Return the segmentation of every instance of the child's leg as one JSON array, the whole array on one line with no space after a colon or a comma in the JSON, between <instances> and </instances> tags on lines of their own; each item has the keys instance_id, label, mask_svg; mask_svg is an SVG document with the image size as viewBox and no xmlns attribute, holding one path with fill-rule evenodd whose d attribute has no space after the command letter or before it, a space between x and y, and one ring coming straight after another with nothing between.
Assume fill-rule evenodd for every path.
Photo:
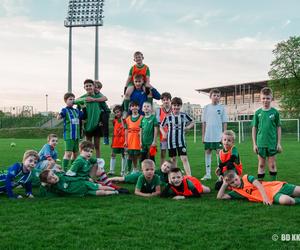
<instances>
[{"instance_id":1,"label":"child's leg","mask_svg":"<svg viewBox=\"0 0 300 250\"><path fill-rule=\"evenodd\" d=\"M109 181L114 182L124 182L125 181L125 177L121 176L122 177L114 177L108 178Z\"/></svg>"},{"instance_id":2,"label":"child's leg","mask_svg":"<svg viewBox=\"0 0 300 250\"><path fill-rule=\"evenodd\" d=\"M122 161L121 165L122 163L121 168L121 176L124 176L125 174L126 169L127 165L127 153L126 156L123 152L122 155Z\"/></svg>"},{"instance_id":3,"label":"child's leg","mask_svg":"<svg viewBox=\"0 0 300 250\"><path fill-rule=\"evenodd\" d=\"M296 186L293 192L292 196L295 197L300 197L300 186Z\"/></svg>"},{"instance_id":4,"label":"child's leg","mask_svg":"<svg viewBox=\"0 0 300 250\"><path fill-rule=\"evenodd\" d=\"M134 86L132 85L130 86L128 86L125 92L124 99L124 111L128 112L129 108L130 97L134 90Z\"/></svg>"},{"instance_id":5,"label":"child's leg","mask_svg":"<svg viewBox=\"0 0 300 250\"><path fill-rule=\"evenodd\" d=\"M94 138L94 143L96 154L96 158L100 158L100 139L99 135L95 135Z\"/></svg>"},{"instance_id":6,"label":"child's leg","mask_svg":"<svg viewBox=\"0 0 300 250\"><path fill-rule=\"evenodd\" d=\"M72 155L72 152L70 151L65 151L64 155L63 160L62 166L64 171L67 171L68 170L68 166Z\"/></svg>"},{"instance_id":7,"label":"child's leg","mask_svg":"<svg viewBox=\"0 0 300 250\"><path fill-rule=\"evenodd\" d=\"M104 185L108 185L108 186L112 184L110 180L106 174L105 172L97 172L97 176L99 177L98 180L99 181L103 183Z\"/></svg>"},{"instance_id":8,"label":"child's leg","mask_svg":"<svg viewBox=\"0 0 300 250\"><path fill-rule=\"evenodd\" d=\"M97 190L96 192L96 196L100 196L111 195L118 194L118 191L114 190Z\"/></svg>"},{"instance_id":9,"label":"child's leg","mask_svg":"<svg viewBox=\"0 0 300 250\"><path fill-rule=\"evenodd\" d=\"M166 149L162 149L161 152L160 156L161 158L161 163L163 163L165 161L166 157Z\"/></svg>"},{"instance_id":10,"label":"child's leg","mask_svg":"<svg viewBox=\"0 0 300 250\"><path fill-rule=\"evenodd\" d=\"M279 197L279 204L284 205L295 205L296 201L295 203L295 199L287 195L283 194Z\"/></svg>"},{"instance_id":11,"label":"child's leg","mask_svg":"<svg viewBox=\"0 0 300 250\"><path fill-rule=\"evenodd\" d=\"M211 189L210 191L210 188L202 184L201 184L203 189L203 193L206 194L206 193L210 193Z\"/></svg>"},{"instance_id":12,"label":"child's leg","mask_svg":"<svg viewBox=\"0 0 300 250\"><path fill-rule=\"evenodd\" d=\"M138 156L136 155L134 155L132 159L133 166L133 170L134 172L138 172L139 168L138 170Z\"/></svg>"},{"instance_id":13,"label":"child's leg","mask_svg":"<svg viewBox=\"0 0 300 250\"><path fill-rule=\"evenodd\" d=\"M116 155L113 151L111 154L110 165L110 169L109 174L114 174L115 172L116 157Z\"/></svg>"},{"instance_id":14,"label":"child's leg","mask_svg":"<svg viewBox=\"0 0 300 250\"><path fill-rule=\"evenodd\" d=\"M109 144L109 114L107 112L103 112L102 123L102 129L104 140L104 144L107 145Z\"/></svg>"},{"instance_id":15,"label":"child's leg","mask_svg":"<svg viewBox=\"0 0 300 250\"><path fill-rule=\"evenodd\" d=\"M204 177L203 176L202 180L211 179L211 166L212 150L210 149L206 149L205 152L205 161L206 173Z\"/></svg>"},{"instance_id":16,"label":"child's leg","mask_svg":"<svg viewBox=\"0 0 300 250\"><path fill-rule=\"evenodd\" d=\"M130 172L131 172L132 168L133 159L132 161L133 155L129 155L128 157L127 164L127 171Z\"/></svg>"},{"instance_id":17,"label":"child's leg","mask_svg":"<svg viewBox=\"0 0 300 250\"><path fill-rule=\"evenodd\" d=\"M181 155L180 157L182 161L185 171L186 175L190 175L189 176L191 175L191 171L190 166L187 155Z\"/></svg>"},{"instance_id":18,"label":"child's leg","mask_svg":"<svg viewBox=\"0 0 300 250\"><path fill-rule=\"evenodd\" d=\"M263 180L265 176L265 167L266 159L262 158L259 154L258 157L258 176L257 174L258 180Z\"/></svg>"},{"instance_id":19,"label":"child's leg","mask_svg":"<svg viewBox=\"0 0 300 250\"><path fill-rule=\"evenodd\" d=\"M276 180L277 170L276 165L276 161L275 156L270 156L268 159L268 164L270 176L272 181L275 181Z\"/></svg>"},{"instance_id":20,"label":"child's leg","mask_svg":"<svg viewBox=\"0 0 300 250\"><path fill-rule=\"evenodd\" d=\"M177 160L176 156L172 157L170 159L174 166L177 167Z\"/></svg>"}]
</instances>

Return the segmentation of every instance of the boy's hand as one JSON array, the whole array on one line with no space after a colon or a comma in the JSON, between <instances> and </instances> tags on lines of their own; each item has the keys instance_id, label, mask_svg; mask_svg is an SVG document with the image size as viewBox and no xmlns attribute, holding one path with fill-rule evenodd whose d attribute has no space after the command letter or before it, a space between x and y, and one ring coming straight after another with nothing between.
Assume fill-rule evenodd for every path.
<instances>
[{"instance_id":1,"label":"boy's hand","mask_svg":"<svg viewBox=\"0 0 300 250\"><path fill-rule=\"evenodd\" d=\"M263 204L266 205L272 205L272 204L268 198L264 198L263 200Z\"/></svg>"},{"instance_id":2,"label":"boy's hand","mask_svg":"<svg viewBox=\"0 0 300 250\"><path fill-rule=\"evenodd\" d=\"M127 146L127 142L124 142L124 147L127 148L128 144Z\"/></svg>"},{"instance_id":3,"label":"boy's hand","mask_svg":"<svg viewBox=\"0 0 300 250\"><path fill-rule=\"evenodd\" d=\"M86 100L84 101L89 102L94 102L96 100L94 98L90 97L86 97Z\"/></svg>"},{"instance_id":4,"label":"boy's hand","mask_svg":"<svg viewBox=\"0 0 300 250\"><path fill-rule=\"evenodd\" d=\"M277 152L280 153L282 152L282 148L280 144L278 144L277 147Z\"/></svg>"},{"instance_id":5,"label":"boy's hand","mask_svg":"<svg viewBox=\"0 0 300 250\"><path fill-rule=\"evenodd\" d=\"M254 145L253 148L254 153L257 154L258 154L258 149L257 145Z\"/></svg>"}]
</instances>

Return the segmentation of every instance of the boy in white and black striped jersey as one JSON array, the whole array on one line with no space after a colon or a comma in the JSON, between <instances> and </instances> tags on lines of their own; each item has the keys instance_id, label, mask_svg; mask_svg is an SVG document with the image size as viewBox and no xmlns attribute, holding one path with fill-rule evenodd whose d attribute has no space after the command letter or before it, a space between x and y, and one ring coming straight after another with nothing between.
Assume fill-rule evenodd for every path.
<instances>
[{"instance_id":1,"label":"boy in white and black striped jersey","mask_svg":"<svg viewBox=\"0 0 300 250\"><path fill-rule=\"evenodd\" d=\"M178 97L174 97L171 102L172 110L171 114L165 117L161 124L160 130L163 136L163 138L167 139L169 155L173 164L177 165L176 162L176 156L179 155L182 162L186 173L186 175L191 175L191 171L190 166L187 155L186 143L185 138L185 131L191 129L194 125L193 119L187 114L183 112L179 112L182 106L182 100ZM167 134L163 128L167 126L169 128Z\"/></svg>"}]
</instances>

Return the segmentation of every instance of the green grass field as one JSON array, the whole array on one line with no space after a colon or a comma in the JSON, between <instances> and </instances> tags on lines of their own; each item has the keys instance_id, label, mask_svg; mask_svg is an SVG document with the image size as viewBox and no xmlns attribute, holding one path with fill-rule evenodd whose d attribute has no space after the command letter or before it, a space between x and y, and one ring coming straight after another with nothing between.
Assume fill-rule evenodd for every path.
<instances>
[{"instance_id":1,"label":"green grass field","mask_svg":"<svg viewBox=\"0 0 300 250\"><path fill-rule=\"evenodd\" d=\"M300 249L300 241L280 241L281 234L300 234L300 206L287 207L276 205L269 207L259 204L242 201L217 201L214 189L211 194L200 198L177 201L170 199L153 198L149 199L128 195L108 197L66 198L36 198L32 200L9 200L3 193L0 197L0 221L1 229L0 238L1 242L0 249L148 249L276 249ZM299 172L300 162L299 152L300 144L294 138L282 141L284 152L278 156L278 179L287 181L294 184L300 184L300 176ZM0 166L2 171L11 164L22 159L23 152L27 149L34 149L39 150L46 141L43 139L0 139ZM188 141L188 151L193 175L200 178L204 173L204 157L203 146L199 141L194 145L191 136ZM256 157L252 152L252 146L250 142L237 145L239 150L245 173L256 175L257 161ZM102 152L106 162L109 163L110 151L109 146L102 146ZM63 154L63 141L57 146L60 160ZM274 233L280 237L276 242L271 239ZM213 188L215 180L204 183ZM10 148L10 142L16 142L16 147ZM126 185L132 192L135 187ZM15 192L22 193L23 189L19 189Z\"/></svg>"}]
</instances>

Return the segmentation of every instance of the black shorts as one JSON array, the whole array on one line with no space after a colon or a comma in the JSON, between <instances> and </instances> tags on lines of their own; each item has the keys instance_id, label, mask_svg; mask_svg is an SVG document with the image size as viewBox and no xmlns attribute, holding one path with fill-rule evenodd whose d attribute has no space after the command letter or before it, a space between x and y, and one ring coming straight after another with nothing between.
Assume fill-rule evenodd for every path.
<instances>
[{"instance_id":1,"label":"black shorts","mask_svg":"<svg viewBox=\"0 0 300 250\"><path fill-rule=\"evenodd\" d=\"M178 155L179 156L183 155L187 155L187 151L186 147L177 147L179 148L169 149L168 148L169 156L170 157L174 157Z\"/></svg>"},{"instance_id":2,"label":"black shorts","mask_svg":"<svg viewBox=\"0 0 300 250\"><path fill-rule=\"evenodd\" d=\"M95 129L92 131L86 132L88 131L84 131L84 135L88 137L102 137L103 135L102 128L99 126L97 126L96 129Z\"/></svg>"}]
</instances>

